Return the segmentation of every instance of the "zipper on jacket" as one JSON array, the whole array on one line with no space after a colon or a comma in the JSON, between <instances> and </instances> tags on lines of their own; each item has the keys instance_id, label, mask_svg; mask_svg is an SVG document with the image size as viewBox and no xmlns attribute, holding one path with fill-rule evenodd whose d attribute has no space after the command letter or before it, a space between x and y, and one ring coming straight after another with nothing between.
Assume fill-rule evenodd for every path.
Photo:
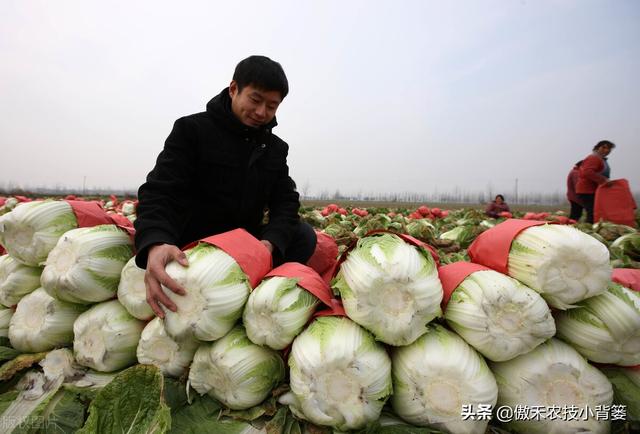
<instances>
[{"instance_id":1,"label":"zipper on jacket","mask_svg":"<svg viewBox=\"0 0 640 434\"><path fill-rule=\"evenodd\" d=\"M249 181L251 168L258 159L263 155L266 148L266 141L264 138L260 142L263 142L254 147L247 162L245 179L243 188L241 204L240 205L241 215L246 215L249 210L247 208L247 201ZM255 140L247 138L250 143L256 144Z\"/></svg>"}]
</instances>

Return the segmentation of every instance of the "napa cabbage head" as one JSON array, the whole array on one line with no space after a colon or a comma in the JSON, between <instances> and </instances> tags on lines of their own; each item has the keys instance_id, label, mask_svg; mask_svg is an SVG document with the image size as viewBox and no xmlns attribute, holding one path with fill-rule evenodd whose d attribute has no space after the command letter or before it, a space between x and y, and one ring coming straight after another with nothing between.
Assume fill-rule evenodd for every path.
<instances>
[{"instance_id":1,"label":"napa cabbage head","mask_svg":"<svg viewBox=\"0 0 640 434\"><path fill-rule=\"evenodd\" d=\"M547 224L539 226L529 227L516 236L511 245L508 260L508 274L541 294L550 306L563 310L574 307L579 301L604 293L611 278L612 269L609 260L609 252L607 247L590 236L572 227L553 224Z\"/></svg>"},{"instance_id":2,"label":"napa cabbage head","mask_svg":"<svg viewBox=\"0 0 640 434\"><path fill-rule=\"evenodd\" d=\"M0 258L0 304L9 307L15 306L23 297L40 287L40 279L43 268L28 266L17 261L9 255L2 255Z\"/></svg>"},{"instance_id":3,"label":"napa cabbage head","mask_svg":"<svg viewBox=\"0 0 640 434\"><path fill-rule=\"evenodd\" d=\"M153 311L146 300L146 288L144 280L145 270L137 267L134 256L126 263L121 272L120 278L117 291L117 298L130 314L136 318L142 320L150 320L155 316Z\"/></svg>"},{"instance_id":4,"label":"napa cabbage head","mask_svg":"<svg viewBox=\"0 0 640 434\"><path fill-rule=\"evenodd\" d=\"M58 300L52 297L42 288L38 288L23 298L18 304L10 323L9 336L12 346L19 351L33 353L51 350L58 347L69 346L73 341L73 327L75 320L89 307Z\"/></svg>"},{"instance_id":5,"label":"napa cabbage head","mask_svg":"<svg viewBox=\"0 0 640 434\"><path fill-rule=\"evenodd\" d=\"M235 260L220 248L204 243L200 243L194 247L185 251L190 266L185 267L174 261L167 265L166 273L186 290L186 295L178 295L163 286L165 294L178 306L176 313L165 308L165 328L170 336L177 339L189 336L202 341L211 341L219 339L230 331L241 316L251 288L247 277Z\"/></svg>"},{"instance_id":6,"label":"napa cabbage head","mask_svg":"<svg viewBox=\"0 0 640 434\"><path fill-rule=\"evenodd\" d=\"M89 304L104 301L115 297L119 282L122 269L133 255L133 243L128 234L114 225L100 225L92 227L83 227L66 232L59 240L56 246L48 256L41 278L42 287L52 296L63 301L82 304Z\"/></svg>"},{"instance_id":7,"label":"napa cabbage head","mask_svg":"<svg viewBox=\"0 0 640 434\"><path fill-rule=\"evenodd\" d=\"M59 238L66 232L78 226L77 219L70 205L64 201L33 201L19 204L10 212L0 217L0 242L14 259L26 265L33 266L39 266L46 260L49 253L55 246Z\"/></svg>"},{"instance_id":8,"label":"napa cabbage head","mask_svg":"<svg viewBox=\"0 0 640 434\"><path fill-rule=\"evenodd\" d=\"M496 381L483 358L456 334L439 325L431 326L428 332L410 345L393 349L392 357L394 393L391 398L391 403L396 414L408 422L420 426L430 426L447 432L480 434L486 431L488 420L464 420L461 414L463 405L471 405L474 409L481 405L493 406L496 402L498 393Z\"/></svg>"},{"instance_id":9,"label":"napa cabbage head","mask_svg":"<svg viewBox=\"0 0 640 434\"><path fill-rule=\"evenodd\" d=\"M391 362L383 346L375 341L371 334L347 317L318 317L294 341L289 359L291 391L278 399L280 403L288 406L297 417L311 421L315 424L333 427L339 430L359 429L378 419L385 403L392 392L391 373Z\"/></svg>"},{"instance_id":10,"label":"napa cabbage head","mask_svg":"<svg viewBox=\"0 0 640 434\"><path fill-rule=\"evenodd\" d=\"M278 276L274 276L264 280L252 292L249 297L243 313L243 322L249 339L256 344L264 345L277 350L283 349L291 343L312 316L319 301L317 297L298 285L297 279Z\"/></svg>"},{"instance_id":11,"label":"napa cabbage head","mask_svg":"<svg viewBox=\"0 0 640 434\"><path fill-rule=\"evenodd\" d=\"M373 333L377 339L391 345L408 345L426 332L426 324L441 314L440 304L443 296L442 288L433 258L429 253L404 242L401 238L392 234L386 233L360 239L341 266L334 286L340 293L346 313L353 320Z\"/></svg>"},{"instance_id":12,"label":"napa cabbage head","mask_svg":"<svg viewBox=\"0 0 640 434\"><path fill-rule=\"evenodd\" d=\"M605 293L585 300L579 303L577 308L568 311L560 312L556 315L557 335L588 359L595 362L631 366L640 364L640 293L634 291L615 283L611 283Z\"/></svg>"},{"instance_id":13,"label":"napa cabbage head","mask_svg":"<svg viewBox=\"0 0 640 434\"><path fill-rule=\"evenodd\" d=\"M518 405L523 406L540 406L547 409L553 407L566 408L571 406L594 409L611 405L613 397L612 385L603 373L591 365L573 348L560 340L552 338L530 352L504 362L490 362L489 366L495 375L499 391L497 405L514 408ZM571 432L608 433L610 426L609 420L590 418L571 418L553 417L553 412L541 414L540 420L532 419L514 420L507 424L508 428L521 433L541 434Z\"/></svg>"},{"instance_id":14,"label":"napa cabbage head","mask_svg":"<svg viewBox=\"0 0 640 434\"><path fill-rule=\"evenodd\" d=\"M447 305L444 316L448 323L462 338L487 358L494 361L506 361L531 350L554 335L557 330L550 310L543 298L536 292L510 277L492 270L484 270L472 273L455 289Z\"/></svg>"},{"instance_id":15,"label":"napa cabbage head","mask_svg":"<svg viewBox=\"0 0 640 434\"><path fill-rule=\"evenodd\" d=\"M131 316L117 300L113 300L96 304L77 318L73 326L74 336L73 344L75 357L78 363L101 372L112 372L130 366L136 362L136 351L145 323Z\"/></svg>"},{"instance_id":16,"label":"napa cabbage head","mask_svg":"<svg viewBox=\"0 0 640 434\"><path fill-rule=\"evenodd\" d=\"M284 379L285 371L284 363L279 353L269 348L256 345L249 340L243 327L236 326L222 338L212 343L202 343L196 352L189 373L189 384L201 395L207 394L223 403L227 407L236 410L247 409L257 405L267 398L272 389Z\"/></svg>"},{"instance_id":17,"label":"napa cabbage head","mask_svg":"<svg viewBox=\"0 0 640 434\"><path fill-rule=\"evenodd\" d=\"M166 333L162 319L156 317L146 325L141 335L137 348L136 354L139 363L146 364L151 364L159 367L163 374L173 377L180 377L186 373L193 359L195 352L199 345L199 342L192 338L188 337L178 340L172 338Z\"/></svg>"},{"instance_id":18,"label":"napa cabbage head","mask_svg":"<svg viewBox=\"0 0 640 434\"><path fill-rule=\"evenodd\" d=\"M627 420L636 421L640 421L640 385L640 366L628 367L624 367L608 365L599 368L605 374L612 384L614 392L614 404L626 406Z\"/></svg>"}]
</instances>

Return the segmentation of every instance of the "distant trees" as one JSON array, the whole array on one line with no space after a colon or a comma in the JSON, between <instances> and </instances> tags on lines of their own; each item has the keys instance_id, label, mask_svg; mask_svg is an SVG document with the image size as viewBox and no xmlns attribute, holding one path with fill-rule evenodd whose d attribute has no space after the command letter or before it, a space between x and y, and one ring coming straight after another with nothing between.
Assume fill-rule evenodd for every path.
<instances>
[{"instance_id":1,"label":"distant trees","mask_svg":"<svg viewBox=\"0 0 640 434\"><path fill-rule=\"evenodd\" d=\"M315 195L311 193L311 184L307 179L300 190L301 196L308 200L343 200L430 203L483 204L494 199L493 188L490 183L485 191L473 190L466 190L459 187L455 187L449 191L436 190L430 193L409 191L397 192L365 192L361 190L355 193L345 193L339 188L331 192L325 188ZM138 190L130 188L124 188L115 189L108 186L104 187L78 188L59 185L52 187L26 187L10 182L0 182L0 196L22 195L31 197L54 196L65 196L69 194L89 196L105 196L113 194L119 197L135 198ZM507 202L511 204L552 205L563 205L567 203L564 192L525 192L519 191L516 201L515 194L510 196L509 192L505 192ZM633 192L636 202L640 203L640 192Z\"/></svg>"}]
</instances>

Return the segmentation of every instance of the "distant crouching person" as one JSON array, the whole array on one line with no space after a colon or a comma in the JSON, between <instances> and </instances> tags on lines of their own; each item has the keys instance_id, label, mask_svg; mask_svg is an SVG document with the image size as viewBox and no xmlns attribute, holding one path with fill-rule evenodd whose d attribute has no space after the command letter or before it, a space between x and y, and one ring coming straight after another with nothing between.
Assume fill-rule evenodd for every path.
<instances>
[{"instance_id":1,"label":"distant crouching person","mask_svg":"<svg viewBox=\"0 0 640 434\"><path fill-rule=\"evenodd\" d=\"M494 218L500 217L500 213L505 212L510 212L510 208L505 201L504 196L499 193L492 202L488 204L485 212L487 216Z\"/></svg>"}]
</instances>

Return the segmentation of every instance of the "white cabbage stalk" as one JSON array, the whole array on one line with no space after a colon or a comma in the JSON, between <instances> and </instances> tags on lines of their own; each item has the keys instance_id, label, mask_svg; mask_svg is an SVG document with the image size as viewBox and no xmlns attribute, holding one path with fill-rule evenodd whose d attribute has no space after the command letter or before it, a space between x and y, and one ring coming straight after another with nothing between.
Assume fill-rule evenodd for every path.
<instances>
[{"instance_id":1,"label":"white cabbage stalk","mask_svg":"<svg viewBox=\"0 0 640 434\"><path fill-rule=\"evenodd\" d=\"M574 307L576 303L604 292L611 279L612 268L609 261L610 257L607 247L592 237L572 227L553 224L544 225L527 228L516 237L512 243L508 261L508 274L540 293L550 306L563 310Z\"/></svg>"},{"instance_id":2,"label":"white cabbage stalk","mask_svg":"<svg viewBox=\"0 0 640 434\"><path fill-rule=\"evenodd\" d=\"M131 365L136 362L136 351L145 323L132 317L117 300L97 304L79 316L74 324L74 351L77 362L82 365L89 367L101 372L111 372Z\"/></svg>"},{"instance_id":3,"label":"white cabbage stalk","mask_svg":"<svg viewBox=\"0 0 640 434\"><path fill-rule=\"evenodd\" d=\"M0 337L8 337L8 333L10 322L14 312L13 309L5 307L0 305Z\"/></svg>"},{"instance_id":4,"label":"white cabbage stalk","mask_svg":"<svg viewBox=\"0 0 640 434\"><path fill-rule=\"evenodd\" d=\"M194 354L199 344L196 340L188 337L182 340L177 341L168 336L164 328L163 321L159 318L155 318L145 326L136 350L138 362L142 364L151 364L157 366L166 375L174 377L180 377L185 373L194 357Z\"/></svg>"},{"instance_id":5,"label":"white cabbage stalk","mask_svg":"<svg viewBox=\"0 0 640 434\"><path fill-rule=\"evenodd\" d=\"M186 295L178 295L166 288L162 288L177 307L177 313L165 309L165 327L170 336L180 339L186 336L192 336L201 341L212 341L220 338L229 332L242 314L250 289L247 277L235 260L221 249L205 243L201 243L185 252L190 266L185 267L174 261L167 265L166 272L187 291Z\"/></svg>"},{"instance_id":6,"label":"white cabbage stalk","mask_svg":"<svg viewBox=\"0 0 640 434\"><path fill-rule=\"evenodd\" d=\"M2 255L0 258L0 304L9 307L15 306L19 302L21 298L40 287L40 277L42 272L42 268L23 265L23 264L17 261L9 255Z\"/></svg>"},{"instance_id":7,"label":"white cabbage stalk","mask_svg":"<svg viewBox=\"0 0 640 434\"><path fill-rule=\"evenodd\" d=\"M455 433L484 433L489 420L463 420L461 413L462 405L470 405L476 410L480 404L493 406L496 402L498 391L496 381L483 358L460 337L439 325L429 327L428 332L411 345L394 349L392 357L394 393L391 398L391 403L397 415L414 425L429 426Z\"/></svg>"},{"instance_id":8,"label":"white cabbage stalk","mask_svg":"<svg viewBox=\"0 0 640 434\"><path fill-rule=\"evenodd\" d=\"M492 270L485 270L472 273L455 289L447 306L444 316L450 326L468 343L491 361L506 361L531 350L554 335L556 330L554 320L549 308L543 298L536 292L512 278Z\"/></svg>"},{"instance_id":9,"label":"white cabbage stalk","mask_svg":"<svg viewBox=\"0 0 640 434\"><path fill-rule=\"evenodd\" d=\"M189 383L201 396L205 393L218 400L228 407L235 410L247 409L259 404L267 397L272 389L284 378L285 372L284 362L278 352L252 343L248 338L243 326L236 326L227 335L213 343L203 343L197 350L189 374Z\"/></svg>"},{"instance_id":10,"label":"white cabbage stalk","mask_svg":"<svg viewBox=\"0 0 640 434\"><path fill-rule=\"evenodd\" d=\"M391 373L391 361L383 346L375 341L371 334L346 317L327 317L318 318L294 340L289 360L291 391L279 398L280 403L287 405L296 416L320 425L330 426L343 431L362 428L368 423L377 420L386 401L392 392Z\"/></svg>"},{"instance_id":11,"label":"white cabbage stalk","mask_svg":"<svg viewBox=\"0 0 640 434\"><path fill-rule=\"evenodd\" d=\"M117 297L121 303L131 315L140 320L149 320L156 316L146 300L146 288L144 280L145 270L138 267L135 263L135 255L126 264L123 268L121 274L117 292Z\"/></svg>"},{"instance_id":12,"label":"white cabbage stalk","mask_svg":"<svg viewBox=\"0 0 640 434\"><path fill-rule=\"evenodd\" d=\"M557 313L556 322L558 331L557 336L568 343L589 360L600 363L607 363L625 366L640 365L640 293L617 284L611 283L607 292L601 295L587 299L580 303L579 308Z\"/></svg>"},{"instance_id":13,"label":"white cabbage stalk","mask_svg":"<svg viewBox=\"0 0 640 434\"><path fill-rule=\"evenodd\" d=\"M58 300L52 297L42 288L38 288L19 302L10 323L9 336L12 346L19 351L32 353L46 351L59 347L71 345L73 341L73 324L80 314L87 310L87 306L70 303Z\"/></svg>"},{"instance_id":14,"label":"white cabbage stalk","mask_svg":"<svg viewBox=\"0 0 640 434\"><path fill-rule=\"evenodd\" d=\"M58 299L74 303L87 304L104 301L113 298L116 294L122 269L127 262L133 255L133 246L129 235L114 225L98 225L100 226L78 228L67 232L61 237L56 246L48 256L41 278L42 285L49 294Z\"/></svg>"},{"instance_id":15,"label":"white cabbage stalk","mask_svg":"<svg viewBox=\"0 0 640 434\"><path fill-rule=\"evenodd\" d=\"M77 220L70 205L63 201L33 201L20 204L12 211L0 217L0 242L11 256L23 264L33 266L39 266L46 260L49 253L54 247L61 236L66 232L77 227Z\"/></svg>"},{"instance_id":16,"label":"white cabbage stalk","mask_svg":"<svg viewBox=\"0 0 640 434\"><path fill-rule=\"evenodd\" d=\"M543 408L539 420L513 420L508 426L518 432L543 434L588 432L596 434L609 432L609 421L591 417L572 420L561 415L555 418L549 409L556 406L561 409L573 406L578 408L595 410L597 406L610 406L613 398L612 385L603 373L591 365L574 349L560 340L552 338L532 351L505 362L491 362L490 366L498 384L499 393L498 406L508 406L515 409L516 405Z\"/></svg>"},{"instance_id":17,"label":"white cabbage stalk","mask_svg":"<svg viewBox=\"0 0 640 434\"><path fill-rule=\"evenodd\" d=\"M297 285L297 279L275 276L263 281L250 295L243 313L243 322L248 336L251 341L259 345L265 345L273 349L279 350L287 347L300 332L312 315L319 301L315 296Z\"/></svg>"},{"instance_id":18,"label":"white cabbage stalk","mask_svg":"<svg viewBox=\"0 0 640 434\"><path fill-rule=\"evenodd\" d=\"M341 266L335 286L340 292L346 313L353 320L373 333L376 339L391 345L408 345L427 331L426 324L441 314L440 304L443 296L442 286L432 257L428 254L424 254L415 247L406 243L396 235L386 233L378 236L367 237L359 240L355 249L350 252L346 260Z\"/></svg>"}]
</instances>

